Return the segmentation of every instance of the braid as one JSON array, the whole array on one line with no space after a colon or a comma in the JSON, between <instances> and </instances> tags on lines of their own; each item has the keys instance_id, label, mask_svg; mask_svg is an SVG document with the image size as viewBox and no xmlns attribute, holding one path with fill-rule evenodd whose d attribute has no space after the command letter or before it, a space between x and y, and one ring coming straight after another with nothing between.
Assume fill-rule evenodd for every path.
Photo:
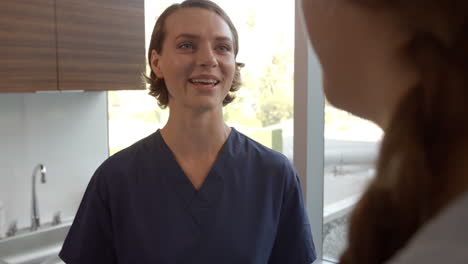
<instances>
[{"instance_id":1,"label":"braid","mask_svg":"<svg viewBox=\"0 0 468 264\"><path fill-rule=\"evenodd\" d=\"M352 213L349 236L349 245L339 261L343 264L375 264L382 263L394 256L424 224L461 193L462 189L454 189L453 182L454 177L467 177L454 169L464 162L459 155L468 144L468 109L466 101L468 101L468 26L464 24L450 27L461 29L449 41L440 35L420 27L404 50L420 71L420 82L404 97L395 113L384 138L377 166L377 175L364 194Z\"/></svg>"}]
</instances>

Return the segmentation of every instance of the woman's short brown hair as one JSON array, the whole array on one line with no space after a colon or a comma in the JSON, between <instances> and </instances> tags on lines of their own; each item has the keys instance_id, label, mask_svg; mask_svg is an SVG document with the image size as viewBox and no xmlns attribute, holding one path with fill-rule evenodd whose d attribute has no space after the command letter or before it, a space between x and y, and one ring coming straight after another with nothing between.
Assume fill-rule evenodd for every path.
<instances>
[{"instance_id":1,"label":"woman's short brown hair","mask_svg":"<svg viewBox=\"0 0 468 264\"><path fill-rule=\"evenodd\" d=\"M170 6L160 15L154 27L148 51L148 62L151 66L151 54L154 49L159 54L161 54L164 40L165 40L166 34L164 27L166 19L177 10L185 8L202 8L213 12L220 16L228 25L232 33L233 37L234 51L235 57L237 57L239 46L238 34L236 29L229 16L225 13L223 9L213 2L208 0L187 0L181 3L177 3ZM157 78L156 74L151 70L150 75L148 76L144 75L146 81L149 85L149 94L155 97L158 101L159 106L164 109L169 105L169 94L164 79ZM234 100L235 95L232 93L240 89L241 83L240 69L245 64L236 62L236 67L232 84L228 94L223 101L223 107Z\"/></svg>"}]
</instances>

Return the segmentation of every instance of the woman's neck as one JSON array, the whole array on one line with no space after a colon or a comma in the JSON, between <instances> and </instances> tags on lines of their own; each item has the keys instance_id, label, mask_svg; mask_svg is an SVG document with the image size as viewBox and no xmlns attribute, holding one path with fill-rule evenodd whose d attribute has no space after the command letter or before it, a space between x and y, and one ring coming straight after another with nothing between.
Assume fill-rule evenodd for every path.
<instances>
[{"instance_id":1,"label":"woman's neck","mask_svg":"<svg viewBox=\"0 0 468 264\"><path fill-rule=\"evenodd\" d=\"M190 111L170 111L168 122L161 130L161 134L168 146L177 156L191 158L197 157L216 156L219 151L225 142L230 133L231 129L224 123L222 109L209 111L200 112Z\"/></svg>"}]
</instances>

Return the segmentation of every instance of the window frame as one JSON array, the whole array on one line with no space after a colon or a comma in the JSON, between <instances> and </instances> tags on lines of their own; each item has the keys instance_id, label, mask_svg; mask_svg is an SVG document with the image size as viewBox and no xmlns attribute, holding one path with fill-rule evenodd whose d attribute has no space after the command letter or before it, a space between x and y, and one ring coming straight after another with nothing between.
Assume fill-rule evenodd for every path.
<instances>
[{"instance_id":1,"label":"window frame","mask_svg":"<svg viewBox=\"0 0 468 264\"><path fill-rule=\"evenodd\" d=\"M323 255L323 210L324 188L324 108L325 104L324 97L322 90L322 77L319 63L308 41L302 25L302 18L300 1L296 1L295 16L295 43L294 66L294 114L293 161L299 175L305 198L306 208L308 214L317 254L317 261L313 263L321 263Z\"/></svg>"},{"instance_id":2,"label":"window frame","mask_svg":"<svg viewBox=\"0 0 468 264\"><path fill-rule=\"evenodd\" d=\"M294 165L298 171L305 197L306 209L308 214L317 254L317 261L313 263L330 263L323 259L323 216L324 208L323 204L324 196L324 111L325 101L322 89L322 77L320 65L314 52L311 47L304 29L302 19L302 8L300 0L296 0L295 15L295 43L294 66L294 138L293 149Z\"/></svg>"}]
</instances>

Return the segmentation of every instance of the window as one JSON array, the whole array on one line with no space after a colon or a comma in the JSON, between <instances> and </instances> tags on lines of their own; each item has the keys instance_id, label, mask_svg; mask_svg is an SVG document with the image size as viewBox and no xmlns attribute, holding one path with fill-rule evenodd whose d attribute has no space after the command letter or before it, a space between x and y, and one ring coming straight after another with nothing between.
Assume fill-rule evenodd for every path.
<instances>
[{"instance_id":1,"label":"window","mask_svg":"<svg viewBox=\"0 0 468 264\"><path fill-rule=\"evenodd\" d=\"M325 259L336 260L340 256L346 245L349 214L370 180L374 175L374 163L378 150L379 142L383 133L376 125L365 120L360 119L346 112L337 109L325 103L324 158L324 193L323 236L323 255Z\"/></svg>"}]
</instances>

